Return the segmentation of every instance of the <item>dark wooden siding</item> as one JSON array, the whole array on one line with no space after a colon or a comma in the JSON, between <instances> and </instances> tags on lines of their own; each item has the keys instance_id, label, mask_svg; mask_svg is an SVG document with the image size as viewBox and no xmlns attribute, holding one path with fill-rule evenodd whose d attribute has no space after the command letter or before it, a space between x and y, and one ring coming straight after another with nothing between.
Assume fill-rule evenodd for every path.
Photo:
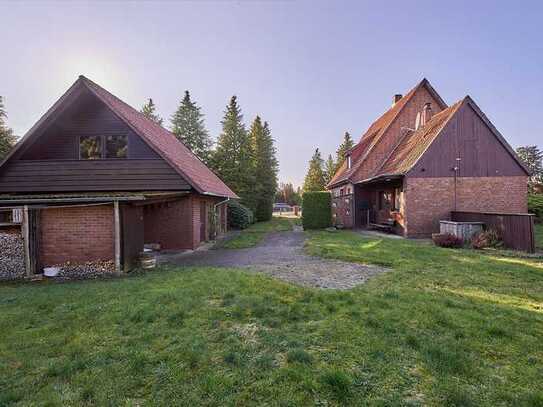
<instances>
[{"instance_id":1,"label":"dark wooden siding","mask_svg":"<svg viewBox=\"0 0 543 407\"><path fill-rule=\"evenodd\" d=\"M451 220L459 222L483 222L486 229L493 229L497 231L502 238L505 247L532 253L535 251L534 220L534 215L528 214L495 213L493 212L467 212L453 211L451 214Z\"/></svg>"},{"instance_id":2,"label":"dark wooden siding","mask_svg":"<svg viewBox=\"0 0 543 407\"><path fill-rule=\"evenodd\" d=\"M187 190L191 188L184 178L156 153L103 103L87 91L79 95L48 127L23 149L18 152L0 171L0 192L38 192L125 191ZM89 135L126 135L128 139L128 159L89 160L79 160L79 137Z\"/></svg>"},{"instance_id":3,"label":"dark wooden siding","mask_svg":"<svg viewBox=\"0 0 543 407\"><path fill-rule=\"evenodd\" d=\"M15 161L6 165L0 174L0 192L35 192L100 191L175 190L190 190L190 185L163 160L121 160L39 160Z\"/></svg>"},{"instance_id":4,"label":"dark wooden siding","mask_svg":"<svg viewBox=\"0 0 543 407\"><path fill-rule=\"evenodd\" d=\"M87 94L82 96L62 113L60 117L41 134L34 143L29 145L18 157L23 160L42 160L51 159L55 160L68 159L79 159L79 136L110 135L126 135L128 139L128 159L135 159L145 158L154 159L161 158L138 136L106 106L92 95Z\"/></svg>"},{"instance_id":5,"label":"dark wooden siding","mask_svg":"<svg viewBox=\"0 0 543 407\"><path fill-rule=\"evenodd\" d=\"M469 104L464 104L442 131L438 137L431 145L408 175L414 177L450 177L454 175L453 169L457 163L456 158L461 158L458 176L464 177L524 176L525 172L477 114Z\"/></svg>"}]
</instances>

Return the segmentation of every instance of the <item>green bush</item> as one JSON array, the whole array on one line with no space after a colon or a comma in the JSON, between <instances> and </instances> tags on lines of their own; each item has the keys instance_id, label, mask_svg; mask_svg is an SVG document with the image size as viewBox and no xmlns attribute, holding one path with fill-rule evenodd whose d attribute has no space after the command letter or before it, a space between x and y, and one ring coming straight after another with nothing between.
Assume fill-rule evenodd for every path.
<instances>
[{"instance_id":1,"label":"green bush","mask_svg":"<svg viewBox=\"0 0 543 407\"><path fill-rule=\"evenodd\" d=\"M532 194L528 195L528 211L536 215L537 221L542 222L543 222L543 194Z\"/></svg>"},{"instance_id":2,"label":"green bush","mask_svg":"<svg viewBox=\"0 0 543 407\"><path fill-rule=\"evenodd\" d=\"M248 208L235 200L229 200L228 203L228 218L229 226L233 228L240 229L245 229L254 222L254 216L252 211Z\"/></svg>"},{"instance_id":3,"label":"green bush","mask_svg":"<svg viewBox=\"0 0 543 407\"><path fill-rule=\"evenodd\" d=\"M318 191L314 192L306 192L303 194L302 213L302 222L304 229L315 229L330 227L332 218L331 213L331 194L326 191Z\"/></svg>"}]
</instances>

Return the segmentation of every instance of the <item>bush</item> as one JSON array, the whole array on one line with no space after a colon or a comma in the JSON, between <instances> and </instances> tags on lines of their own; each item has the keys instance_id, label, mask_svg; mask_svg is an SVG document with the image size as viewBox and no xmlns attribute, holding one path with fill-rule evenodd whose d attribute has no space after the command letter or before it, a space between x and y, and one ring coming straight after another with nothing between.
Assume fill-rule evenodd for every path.
<instances>
[{"instance_id":1,"label":"bush","mask_svg":"<svg viewBox=\"0 0 543 407\"><path fill-rule=\"evenodd\" d=\"M243 229L247 228L250 224L254 223L254 216L252 211L248 208L237 201L231 199L228 203L228 218L229 226L233 228L239 229Z\"/></svg>"},{"instance_id":2,"label":"bush","mask_svg":"<svg viewBox=\"0 0 543 407\"><path fill-rule=\"evenodd\" d=\"M432 239L435 245L438 246L448 248L459 248L463 246L463 240L455 235L448 233L443 234L433 234Z\"/></svg>"},{"instance_id":3,"label":"bush","mask_svg":"<svg viewBox=\"0 0 543 407\"><path fill-rule=\"evenodd\" d=\"M493 229L488 229L477 234L473 236L471 243L472 248L477 249L489 248L490 247L496 248L502 246L502 241L501 237L497 231Z\"/></svg>"},{"instance_id":4,"label":"bush","mask_svg":"<svg viewBox=\"0 0 543 407\"><path fill-rule=\"evenodd\" d=\"M331 214L331 194L326 191L316 191L314 192L306 192L303 194L302 213L302 222L304 229L313 229L326 228L331 226L332 217Z\"/></svg>"},{"instance_id":5,"label":"bush","mask_svg":"<svg viewBox=\"0 0 543 407\"><path fill-rule=\"evenodd\" d=\"M536 220L539 222L543 222L543 194L532 194L528 195L528 210L530 213L534 213L536 216Z\"/></svg>"}]
</instances>

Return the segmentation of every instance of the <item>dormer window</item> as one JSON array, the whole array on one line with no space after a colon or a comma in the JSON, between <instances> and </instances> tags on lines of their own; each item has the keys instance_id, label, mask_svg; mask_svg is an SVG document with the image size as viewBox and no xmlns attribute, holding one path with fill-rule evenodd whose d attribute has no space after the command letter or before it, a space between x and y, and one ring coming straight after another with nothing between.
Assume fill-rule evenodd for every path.
<instances>
[{"instance_id":1,"label":"dormer window","mask_svg":"<svg viewBox=\"0 0 543 407\"><path fill-rule=\"evenodd\" d=\"M350 169L351 169L352 165L351 157L349 154L347 157L347 168Z\"/></svg>"},{"instance_id":2,"label":"dormer window","mask_svg":"<svg viewBox=\"0 0 543 407\"><path fill-rule=\"evenodd\" d=\"M128 139L126 135L110 135L106 136L82 136L79 140L79 155L80 159L85 160L110 159L118 159L127 158L128 143Z\"/></svg>"}]
</instances>

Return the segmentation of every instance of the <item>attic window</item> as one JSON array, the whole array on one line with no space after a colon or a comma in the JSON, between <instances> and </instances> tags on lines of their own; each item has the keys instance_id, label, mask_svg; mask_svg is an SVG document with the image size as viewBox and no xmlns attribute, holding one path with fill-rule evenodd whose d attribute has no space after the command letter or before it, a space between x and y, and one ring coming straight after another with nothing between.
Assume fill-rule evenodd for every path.
<instances>
[{"instance_id":1,"label":"attic window","mask_svg":"<svg viewBox=\"0 0 543 407\"><path fill-rule=\"evenodd\" d=\"M84 136L80 137L79 148L79 153L80 159L85 160L108 159L118 159L127 158L128 140L126 135L111 135L107 136Z\"/></svg>"},{"instance_id":2,"label":"attic window","mask_svg":"<svg viewBox=\"0 0 543 407\"><path fill-rule=\"evenodd\" d=\"M127 158L127 151L128 143L127 136L123 135L116 135L114 136L106 136L106 141L105 146L106 144L105 158Z\"/></svg>"},{"instance_id":3,"label":"attic window","mask_svg":"<svg viewBox=\"0 0 543 407\"><path fill-rule=\"evenodd\" d=\"M350 169L351 169L352 164L351 160L351 156L349 154L347 157L347 168Z\"/></svg>"},{"instance_id":4,"label":"attic window","mask_svg":"<svg viewBox=\"0 0 543 407\"><path fill-rule=\"evenodd\" d=\"M80 139L79 148L80 154L80 158L86 160L93 160L102 158L102 138L99 136L81 136Z\"/></svg>"}]
</instances>

